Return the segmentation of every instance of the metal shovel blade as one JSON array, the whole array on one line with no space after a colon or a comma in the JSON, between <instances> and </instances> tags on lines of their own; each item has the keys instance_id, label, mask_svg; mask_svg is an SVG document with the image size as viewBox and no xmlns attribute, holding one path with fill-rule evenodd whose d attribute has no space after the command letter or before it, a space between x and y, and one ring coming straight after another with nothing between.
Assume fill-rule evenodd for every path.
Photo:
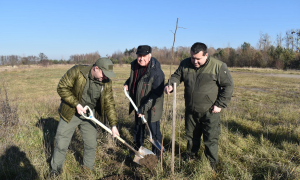
<instances>
[{"instance_id":1,"label":"metal shovel blade","mask_svg":"<svg viewBox=\"0 0 300 180\"><path fill-rule=\"evenodd\" d=\"M165 152L165 148L164 147L161 147L161 143L157 140L156 141L153 139L148 138L147 140L153 145L160 151L161 151L161 148L163 148L163 152Z\"/></svg>"},{"instance_id":2,"label":"metal shovel blade","mask_svg":"<svg viewBox=\"0 0 300 180\"><path fill-rule=\"evenodd\" d=\"M141 146L138 151L139 154L144 157L147 155L153 154L154 156L154 153L148 149L142 146ZM139 163L140 159L142 159L142 157L140 157L140 156L136 154L133 160L135 162L138 164L141 164Z\"/></svg>"}]
</instances>

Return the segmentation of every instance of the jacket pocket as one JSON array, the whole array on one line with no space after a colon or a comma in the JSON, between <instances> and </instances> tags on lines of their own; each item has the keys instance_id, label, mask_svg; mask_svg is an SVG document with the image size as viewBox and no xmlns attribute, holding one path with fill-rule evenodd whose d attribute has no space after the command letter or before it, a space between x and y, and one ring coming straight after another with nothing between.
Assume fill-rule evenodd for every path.
<instances>
[{"instance_id":1,"label":"jacket pocket","mask_svg":"<svg viewBox=\"0 0 300 180\"><path fill-rule=\"evenodd\" d=\"M65 120L68 122L69 122L75 113L76 112L75 108L70 107L69 105L63 102L62 102L60 106L58 112L59 110L59 113L63 118Z\"/></svg>"},{"instance_id":2,"label":"jacket pocket","mask_svg":"<svg viewBox=\"0 0 300 180\"><path fill-rule=\"evenodd\" d=\"M212 101L209 97L208 95L204 96L206 97L206 100L212 104L214 104L214 102L212 102Z\"/></svg>"}]
</instances>

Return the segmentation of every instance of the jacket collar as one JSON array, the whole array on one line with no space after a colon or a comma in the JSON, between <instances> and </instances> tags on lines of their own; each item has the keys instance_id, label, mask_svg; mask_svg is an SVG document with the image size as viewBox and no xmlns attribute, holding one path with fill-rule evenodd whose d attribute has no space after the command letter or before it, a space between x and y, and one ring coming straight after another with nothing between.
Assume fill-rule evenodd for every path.
<instances>
[{"instance_id":1,"label":"jacket collar","mask_svg":"<svg viewBox=\"0 0 300 180\"><path fill-rule=\"evenodd\" d=\"M86 79L88 80L88 77L91 70L93 66L94 65L88 65L90 66L85 66L81 69L80 70L80 71L83 75L85 78ZM98 81L97 83L101 84L102 85L103 85L108 82L112 80L110 78L106 78L108 79L104 81Z\"/></svg>"},{"instance_id":2,"label":"jacket collar","mask_svg":"<svg viewBox=\"0 0 300 180\"><path fill-rule=\"evenodd\" d=\"M210 61L210 56L208 56L206 62L203 64L205 65L203 65L198 68L195 67L191 61L191 56L189 59L189 63L190 67L192 67L194 69L200 69L206 67L207 65Z\"/></svg>"},{"instance_id":3,"label":"jacket collar","mask_svg":"<svg viewBox=\"0 0 300 180\"><path fill-rule=\"evenodd\" d=\"M150 62L148 63L152 63L149 65L151 65L150 68L154 68L156 66L156 62L154 57L151 57Z\"/></svg>"},{"instance_id":4,"label":"jacket collar","mask_svg":"<svg viewBox=\"0 0 300 180\"><path fill-rule=\"evenodd\" d=\"M153 57L152 56L149 62L149 64L147 70L148 71L152 68L157 68L155 67L159 65L159 62ZM137 62L138 64L137 59L135 59L135 60L131 62L131 66L133 67L133 70L136 64Z\"/></svg>"},{"instance_id":5,"label":"jacket collar","mask_svg":"<svg viewBox=\"0 0 300 180\"><path fill-rule=\"evenodd\" d=\"M206 61L204 65L202 66L199 67L201 68L208 66L207 65L210 61L210 56L208 56Z\"/></svg>"},{"instance_id":6,"label":"jacket collar","mask_svg":"<svg viewBox=\"0 0 300 180\"><path fill-rule=\"evenodd\" d=\"M87 80L88 78L88 74L91 70L93 66L94 65L89 65L91 66L86 66L81 69L80 70L80 71Z\"/></svg>"}]
</instances>

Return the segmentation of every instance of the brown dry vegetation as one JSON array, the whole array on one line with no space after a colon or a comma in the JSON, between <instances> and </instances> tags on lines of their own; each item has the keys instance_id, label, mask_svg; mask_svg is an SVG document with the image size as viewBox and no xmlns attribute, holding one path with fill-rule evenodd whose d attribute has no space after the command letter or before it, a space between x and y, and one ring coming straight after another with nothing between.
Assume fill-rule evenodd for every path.
<instances>
[{"instance_id":1,"label":"brown dry vegetation","mask_svg":"<svg viewBox=\"0 0 300 180\"><path fill-rule=\"evenodd\" d=\"M219 164L216 172L212 171L203 153L204 148L202 144L199 154L201 158L197 160L185 161L179 160L179 144L178 130L180 129L180 153L185 152L186 144L184 137L184 111L183 84L177 89L177 108L175 174L171 175L171 125L172 113L164 113L164 120L166 114L165 136L164 144L167 150L164 156L163 171L161 171L159 161L154 172L150 171L146 168L136 164L128 158L129 150L119 142L113 140L109 135L99 128L98 145L96 154L95 173L92 174L81 169L83 144L79 131L75 132L66 157L63 172L57 179L98 179L114 177L134 177L138 179L283 179L300 179L300 150L299 146L300 130L300 91L299 78L293 78L273 76L265 76L263 73L278 74L277 70L266 69L232 68L232 74L235 84L235 88L232 100L228 108L222 110L222 129L220 137ZM1 83L0 100L0 179L49 179L49 161L53 152L55 132L58 124L58 118L57 109L61 100L56 92L57 83L61 77L72 65L59 65L59 66L15 68L11 70L0 70ZM119 121L118 128L122 136L128 143L133 145L132 129L133 125L133 117L128 114L128 101L122 91L123 84L129 75L129 65L120 66L116 65L115 70L117 77L113 79L113 86ZM5 113L13 114L13 120L18 123L12 124L6 123ZM169 66L162 65L167 79L170 74ZM296 71L284 71L285 74L300 74ZM172 109L171 104L173 98L169 96L169 109ZM5 102L9 104L11 111L4 107ZM167 97L165 97L164 111L167 105ZM150 144L146 142L146 148L151 149ZM173 65L172 74L177 67ZM182 120L180 127L178 122Z\"/></svg>"}]
</instances>

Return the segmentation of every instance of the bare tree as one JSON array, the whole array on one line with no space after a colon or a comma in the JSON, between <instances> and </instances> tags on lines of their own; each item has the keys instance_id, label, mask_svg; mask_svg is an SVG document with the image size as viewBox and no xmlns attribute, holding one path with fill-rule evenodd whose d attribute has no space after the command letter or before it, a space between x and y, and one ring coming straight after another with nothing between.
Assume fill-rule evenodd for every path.
<instances>
[{"instance_id":1,"label":"bare tree","mask_svg":"<svg viewBox=\"0 0 300 180\"><path fill-rule=\"evenodd\" d=\"M211 55L215 54L216 50L215 51L214 47L209 47L208 50L208 54Z\"/></svg>"},{"instance_id":2,"label":"bare tree","mask_svg":"<svg viewBox=\"0 0 300 180\"><path fill-rule=\"evenodd\" d=\"M48 58L44 53L40 53L39 55L40 61L47 60L48 60Z\"/></svg>"},{"instance_id":3,"label":"bare tree","mask_svg":"<svg viewBox=\"0 0 300 180\"><path fill-rule=\"evenodd\" d=\"M22 57L21 60L21 64L26 65L30 65L30 62L28 58L26 57Z\"/></svg>"},{"instance_id":4,"label":"bare tree","mask_svg":"<svg viewBox=\"0 0 300 180\"><path fill-rule=\"evenodd\" d=\"M282 42L284 38L282 37L282 33L280 32L281 33L277 34L276 42L276 46L278 46L282 47Z\"/></svg>"},{"instance_id":5,"label":"bare tree","mask_svg":"<svg viewBox=\"0 0 300 180\"><path fill-rule=\"evenodd\" d=\"M11 55L7 57L8 61L9 64L13 67L18 64L19 58L19 56L15 55Z\"/></svg>"},{"instance_id":6,"label":"bare tree","mask_svg":"<svg viewBox=\"0 0 300 180\"><path fill-rule=\"evenodd\" d=\"M261 54L259 54L253 53L254 56L252 58L256 59L256 62L257 66L262 65L266 66L264 65L268 64L269 59L268 52L269 47L270 49L271 43L271 38L266 32L265 34L261 32L260 34L260 38L258 44L258 48L261 52ZM263 62L258 62L258 60L261 61ZM259 57L261 58L258 58Z\"/></svg>"},{"instance_id":7,"label":"bare tree","mask_svg":"<svg viewBox=\"0 0 300 180\"><path fill-rule=\"evenodd\" d=\"M123 64L122 60L123 54L119 49L118 51L116 51L113 53L111 58L114 59L114 63L118 62L121 66Z\"/></svg>"},{"instance_id":8,"label":"bare tree","mask_svg":"<svg viewBox=\"0 0 300 180\"><path fill-rule=\"evenodd\" d=\"M39 58L36 56L30 55L32 56L27 56L28 61L29 59L30 64L36 64Z\"/></svg>"},{"instance_id":9,"label":"bare tree","mask_svg":"<svg viewBox=\"0 0 300 180\"><path fill-rule=\"evenodd\" d=\"M293 47L292 43L291 38L290 30L287 30L286 33L286 35L284 39L286 42L286 48L289 49L290 49L290 45L291 46Z\"/></svg>"},{"instance_id":10,"label":"bare tree","mask_svg":"<svg viewBox=\"0 0 300 180\"><path fill-rule=\"evenodd\" d=\"M300 29L295 30L291 29L293 30L290 30L291 35L290 39L291 39L292 46L292 50L298 51L298 53L300 49L299 47L300 33Z\"/></svg>"},{"instance_id":11,"label":"bare tree","mask_svg":"<svg viewBox=\"0 0 300 180\"><path fill-rule=\"evenodd\" d=\"M296 51L300 52L299 42L300 40L300 29L297 29L296 32L296 38L295 36L296 40L295 38L296 47Z\"/></svg>"},{"instance_id":12,"label":"bare tree","mask_svg":"<svg viewBox=\"0 0 300 180\"><path fill-rule=\"evenodd\" d=\"M271 38L266 32L265 34L261 32L260 33L260 38L258 44L258 49L260 50L267 51L269 48L271 44Z\"/></svg>"},{"instance_id":13,"label":"bare tree","mask_svg":"<svg viewBox=\"0 0 300 180\"><path fill-rule=\"evenodd\" d=\"M1 56L0 58L1 60L1 65L5 65L5 56Z\"/></svg>"},{"instance_id":14,"label":"bare tree","mask_svg":"<svg viewBox=\"0 0 300 180\"><path fill-rule=\"evenodd\" d=\"M95 61L101 57L98 51L95 51L97 52L83 54L79 54L71 55L69 59L71 61L77 64L93 64Z\"/></svg>"},{"instance_id":15,"label":"bare tree","mask_svg":"<svg viewBox=\"0 0 300 180\"><path fill-rule=\"evenodd\" d=\"M48 58L44 53L40 53L39 55L40 63L42 66L46 66L46 68L49 64Z\"/></svg>"},{"instance_id":16,"label":"bare tree","mask_svg":"<svg viewBox=\"0 0 300 180\"><path fill-rule=\"evenodd\" d=\"M294 50L295 44L295 39L297 38L294 37L296 34L295 30L291 29L293 30L290 30L290 39L292 47L292 50Z\"/></svg>"}]
</instances>

